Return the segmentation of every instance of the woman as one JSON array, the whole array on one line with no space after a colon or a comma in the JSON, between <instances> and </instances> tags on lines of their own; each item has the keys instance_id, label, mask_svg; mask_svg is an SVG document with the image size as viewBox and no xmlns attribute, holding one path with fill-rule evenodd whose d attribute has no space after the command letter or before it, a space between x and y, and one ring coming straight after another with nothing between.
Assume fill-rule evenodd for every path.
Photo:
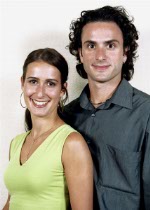
<instances>
[{"instance_id":1,"label":"woman","mask_svg":"<svg viewBox=\"0 0 150 210\"><path fill-rule=\"evenodd\" d=\"M64 58L54 49L47 48L36 50L30 53L25 61L23 68L23 74L21 78L21 82L24 98L27 108L25 118L27 132L17 136L13 140L10 147L10 162L4 176L5 183L9 192L8 200L3 210L69 210L70 202L72 210L92 210L93 178L93 168L90 153L86 144L82 136L62 120L58 114L58 109L62 109L61 105L66 99L67 95L66 82L68 75L68 66Z\"/></svg>"}]
</instances>

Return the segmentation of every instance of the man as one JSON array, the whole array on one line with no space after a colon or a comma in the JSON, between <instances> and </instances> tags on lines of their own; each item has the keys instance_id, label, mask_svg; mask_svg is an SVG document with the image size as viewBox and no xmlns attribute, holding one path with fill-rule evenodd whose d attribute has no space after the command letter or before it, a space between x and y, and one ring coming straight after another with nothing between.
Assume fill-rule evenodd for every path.
<instances>
[{"instance_id":1,"label":"man","mask_svg":"<svg viewBox=\"0 0 150 210\"><path fill-rule=\"evenodd\" d=\"M106 6L95 10L83 11L80 18L72 22L71 26L69 50L77 58L77 70L81 77L88 79L88 83L79 97L64 108L64 117L68 123L76 129L83 135L87 142L93 158L94 166L94 180L95 184L94 205L94 210L150 210L150 96L136 89L130 85L128 81L132 78L134 71L134 62L136 59L138 33L133 23L133 19L130 18L123 7L114 7Z\"/></svg>"}]
</instances>

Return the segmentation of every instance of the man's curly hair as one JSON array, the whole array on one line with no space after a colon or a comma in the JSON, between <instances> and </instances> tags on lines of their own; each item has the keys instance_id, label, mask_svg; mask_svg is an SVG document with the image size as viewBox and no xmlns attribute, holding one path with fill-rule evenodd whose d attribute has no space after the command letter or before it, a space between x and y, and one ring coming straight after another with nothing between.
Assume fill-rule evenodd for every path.
<instances>
[{"instance_id":1,"label":"man's curly hair","mask_svg":"<svg viewBox=\"0 0 150 210\"><path fill-rule=\"evenodd\" d=\"M124 45L124 49L127 49L126 56L127 54L127 59L122 68L122 78L124 78L129 81L132 77L134 73L134 63L137 57L137 49L138 45L137 41L139 37L138 38L138 33L133 23L134 19L134 17L130 18L125 9L121 6L114 7L108 6L104 6L104 7L93 10L82 11L81 13L81 17L76 20L71 22L70 29L69 37L70 41L69 45L68 45L70 53L75 56L77 60L77 64L76 67L77 71L82 78L87 78L87 75L80 60L78 49L82 47L81 38L83 27L87 24L93 22L113 22L117 24L121 30L123 35Z\"/></svg>"}]
</instances>

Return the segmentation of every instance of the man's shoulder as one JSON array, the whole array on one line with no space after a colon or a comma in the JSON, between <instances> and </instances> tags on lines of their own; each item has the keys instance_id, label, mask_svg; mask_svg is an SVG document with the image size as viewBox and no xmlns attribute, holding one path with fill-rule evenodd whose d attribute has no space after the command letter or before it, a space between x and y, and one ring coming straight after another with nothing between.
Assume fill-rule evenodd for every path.
<instances>
[{"instance_id":1,"label":"man's shoulder","mask_svg":"<svg viewBox=\"0 0 150 210\"><path fill-rule=\"evenodd\" d=\"M138 89L134 87L133 90L134 96L139 99L142 101L140 102L146 102L150 103L150 95L148 93L144 92L143 91Z\"/></svg>"},{"instance_id":2,"label":"man's shoulder","mask_svg":"<svg viewBox=\"0 0 150 210\"><path fill-rule=\"evenodd\" d=\"M75 99L66 105L65 106L63 109L63 112L58 112L58 113L61 119L62 118L67 124L71 124L69 125L73 126L72 124L73 120L78 112L79 113L80 113L80 109L81 109L80 105L80 101L79 98L77 98Z\"/></svg>"},{"instance_id":3,"label":"man's shoulder","mask_svg":"<svg viewBox=\"0 0 150 210\"><path fill-rule=\"evenodd\" d=\"M70 112L75 110L79 108L80 106L80 98L79 97L75 99L69 103L64 107L64 111L66 112Z\"/></svg>"},{"instance_id":4,"label":"man's shoulder","mask_svg":"<svg viewBox=\"0 0 150 210\"><path fill-rule=\"evenodd\" d=\"M133 104L133 109L137 109L141 110L142 113L150 116L150 95L143 91L136 88L133 88L133 96L132 100Z\"/></svg>"}]
</instances>

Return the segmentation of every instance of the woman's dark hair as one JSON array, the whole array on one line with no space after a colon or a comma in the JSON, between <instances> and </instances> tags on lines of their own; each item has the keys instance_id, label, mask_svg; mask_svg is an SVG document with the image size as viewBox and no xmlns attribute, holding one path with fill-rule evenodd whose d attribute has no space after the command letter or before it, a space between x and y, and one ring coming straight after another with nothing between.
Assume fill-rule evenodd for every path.
<instances>
[{"instance_id":1,"label":"woman's dark hair","mask_svg":"<svg viewBox=\"0 0 150 210\"><path fill-rule=\"evenodd\" d=\"M60 102L64 104L67 101L68 97L68 93L66 88L64 85L68 78L68 65L64 57L58 52L54 49L48 48L43 48L45 49L40 49L32 51L27 57L24 63L23 68L23 73L22 77L23 83L25 80L28 67L29 64L36 61L43 61L53 66L54 66L60 71L61 75L61 82L62 88L65 92L65 98ZM28 109L26 109L25 114L25 126L26 130L28 130L32 129L32 122L30 112ZM61 109L61 106L59 106L59 109ZM61 111L63 110L58 110Z\"/></svg>"},{"instance_id":2,"label":"woman's dark hair","mask_svg":"<svg viewBox=\"0 0 150 210\"><path fill-rule=\"evenodd\" d=\"M132 77L134 73L134 61L136 60L137 56L136 56L138 44L137 43L138 37L138 33L134 25L133 24L133 18L130 19L129 16L124 8L120 6L116 7L106 6L103 7L95 10L82 11L81 13L81 17L71 23L70 28L69 38L70 40L69 47L68 45L71 54L75 56L78 62L76 67L77 71L82 78L87 78L87 75L80 60L78 49L83 47L82 46L81 38L83 27L87 24L93 22L113 22L117 24L121 30L123 35L124 45L124 49L127 49L126 56L127 54L127 59L122 68L122 78L124 78L129 81Z\"/></svg>"}]
</instances>

